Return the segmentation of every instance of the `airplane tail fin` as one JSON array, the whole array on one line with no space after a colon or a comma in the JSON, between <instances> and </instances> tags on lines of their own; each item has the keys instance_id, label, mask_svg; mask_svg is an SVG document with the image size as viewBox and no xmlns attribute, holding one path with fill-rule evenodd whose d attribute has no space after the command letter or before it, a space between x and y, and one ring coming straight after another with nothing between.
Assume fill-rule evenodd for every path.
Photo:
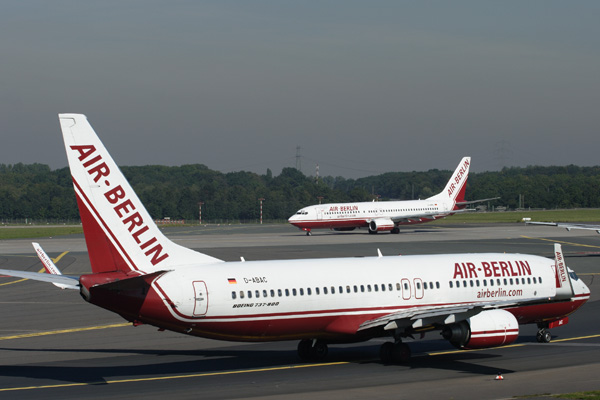
<instances>
[{"instance_id":1,"label":"airplane tail fin","mask_svg":"<svg viewBox=\"0 0 600 400\"><path fill-rule=\"evenodd\" d=\"M437 199L447 201L451 201L454 205L453 209L458 209L457 203L465 203L465 197L466 185L471 161L471 157L463 157L451 177L443 191L432 197L429 199Z\"/></svg>"},{"instance_id":2,"label":"airplane tail fin","mask_svg":"<svg viewBox=\"0 0 600 400\"><path fill-rule=\"evenodd\" d=\"M124 176L88 122L86 116L81 114L59 114L59 118L88 251L93 272L98 273L115 271L149 273L161 270L169 270L182 265L197 265L220 262L220 260L178 245L165 237L156 225Z\"/></svg>"}]
</instances>

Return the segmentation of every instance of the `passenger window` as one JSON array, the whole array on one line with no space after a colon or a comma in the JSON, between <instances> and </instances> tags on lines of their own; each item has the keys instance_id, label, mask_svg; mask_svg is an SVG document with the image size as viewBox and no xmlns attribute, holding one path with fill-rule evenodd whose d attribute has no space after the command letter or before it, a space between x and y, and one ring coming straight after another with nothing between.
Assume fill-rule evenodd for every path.
<instances>
[{"instance_id":1,"label":"passenger window","mask_svg":"<svg viewBox=\"0 0 600 400\"><path fill-rule=\"evenodd\" d=\"M232 299L236 299L237 295L236 297L236 292L234 291L232 291Z\"/></svg>"},{"instance_id":2,"label":"passenger window","mask_svg":"<svg viewBox=\"0 0 600 400\"><path fill-rule=\"evenodd\" d=\"M282 290L280 289L277 290L278 297L282 297Z\"/></svg>"},{"instance_id":3,"label":"passenger window","mask_svg":"<svg viewBox=\"0 0 600 400\"><path fill-rule=\"evenodd\" d=\"M328 290L327 287L325 287L323 288L323 292L326 296L328 294Z\"/></svg>"},{"instance_id":4,"label":"passenger window","mask_svg":"<svg viewBox=\"0 0 600 400\"><path fill-rule=\"evenodd\" d=\"M297 290L298 289L294 288L292 290L292 295L295 296L297 295Z\"/></svg>"},{"instance_id":5,"label":"passenger window","mask_svg":"<svg viewBox=\"0 0 600 400\"><path fill-rule=\"evenodd\" d=\"M270 293L271 297L275 297L275 292L272 288L270 291Z\"/></svg>"},{"instance_id":6,"label":"passenger window","mask_svg":"<svg viewBox=\"0 0 600 400\"><path fill-rule=\"evenodd\" d=\"M249 289L248 294L248 298L252 298L252 293Z\"/></svg>"},{"instance_id":7,"label":"passenger window","mask_svg":"<svg viewBox=\"0 0 600 400\"><path fill-rule=\"evenodd\" d=\"M289 292L289 289L285 289L285 294L288 298L290 294Z\"/></svg>"},{"instance_id":8,"label":"passenger window","mask_svg":"<svg viewBox=\"0 0 600 400\"><path fill-rule=\"evenodd\" d=\"M267 290L263 290L263 297L266 297L264 298L268 297L268 293Z\"/></svg>"},{"instance_id":9,"label":"passenger window","mask_svg":"<svg viewBox=\"0 0 600 400\"><path fill-rule=\"evenodd\" d=\"M244 297L244 292L242 291L240 291L240 298L243 299Z\"/></svg>"}]
</instances>

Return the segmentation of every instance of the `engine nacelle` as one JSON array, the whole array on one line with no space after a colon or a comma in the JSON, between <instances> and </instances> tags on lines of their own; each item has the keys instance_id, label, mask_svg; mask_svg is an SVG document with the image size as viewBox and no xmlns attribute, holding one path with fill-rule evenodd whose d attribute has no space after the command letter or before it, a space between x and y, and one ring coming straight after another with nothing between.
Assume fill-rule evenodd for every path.
<instances>
[{"instance_id":1,"label":"engine nacelle","mask_svg":"<svg viewBox=\"0 0 600 400\"><path fill-rule=\"evenodd\" d=\"M395 226L394 222L391 219L387 218L377 218L372 220L371 220L369 224L369 230L372 232L387 231L391 231Z\"/></svg>"},{"instance_id":2,"label":"engine nacelle","mask_svg":"<svg viewBox=\"0 0 600 400\"><path fill-rule=\"evenodd\" d=\"M503 310L491 310L484 311L472 317L454 324L448 325L442 332L443 337L456 347L460 349L476 349L501 346L511 344L517 339L519 331L519 325L514 315L507 311Z\"/></svg>"}]
</instances>

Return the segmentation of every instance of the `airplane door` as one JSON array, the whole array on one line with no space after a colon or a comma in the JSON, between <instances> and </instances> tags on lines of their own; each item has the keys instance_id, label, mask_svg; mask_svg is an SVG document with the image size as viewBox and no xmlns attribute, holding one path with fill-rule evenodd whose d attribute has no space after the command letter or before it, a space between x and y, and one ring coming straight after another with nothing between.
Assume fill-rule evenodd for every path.
<instances>
[{"instance_id":1,"label":"airplane door","mask_svg":"<svg viewBox=\"0 0 600 400\"><path fill-rule=\"evenodd\" d=\"M206 285L204 281L194 281L193 283L195 300L193 314L195 316L203 316L206 314L208 306L208 293Z\"/></svg>"},{"instance_id":2,"label":"airplane door","mask_svg":"<svg viewBox=\"0 0 600 400\"><path fill-rule=\"evenodd\" d=\"M323 209L319 208L316 209L317 216L317 220L322 220L323 216Z\"/></svg>"},{"instance_id":3,"label":"airplane door","mask_svg":"<svg viewBox=\"0 0 600 400\"><path fill-rule=\"evenodd\" d=\"M423 282L422 281L420 278L416 278L412 281L414 282L415 290L415 298L418 299L422 299L424 294Z\"/></svg>"},{"instance_id":4,"label":"airplane door","mask_svg":"<svg viewBox=\"0 0 600 400\"><path fill-rule=\"evenodd\" d=\"M411 288L410 281L407 279L405 278L401 280L402 290L402 296L404 300L409 300L411 297Z\"/></svg>"}]
</instances>

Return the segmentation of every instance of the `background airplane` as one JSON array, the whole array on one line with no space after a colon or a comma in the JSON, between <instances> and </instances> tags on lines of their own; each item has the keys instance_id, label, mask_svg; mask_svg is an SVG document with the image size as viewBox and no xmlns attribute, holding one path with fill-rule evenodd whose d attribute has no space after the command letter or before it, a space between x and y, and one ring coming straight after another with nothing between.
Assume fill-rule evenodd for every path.
<instances>
[{"instance_id":1,"label":"background airplane","mask_svg":"<svg viewBox=\"0 0 600 400\"><path fill-rule=\"evenodd\" d=\"M354 258L226 262L175 244L159 230L85 117L79 114L60 114L60 121L93 273L75 277L63 275L37 245L36 250L48 273L0 270L1 274L57 283L59 287L78 290L86 301L116 313L134 325L147 324L184 334L231 341L254 341L299 340L298 353L304 360L321 360L326 356L328 344L364 341L377 337L390 337L379 350L383 362L407 362L411 351L402 339L434 330L459 349L485 348L509 344L517 339L520 324L536 323L538 327L538 342L548 342L551 338L548 329L568 323L567 317L589 299L589 288L565 265L559 245L555 245L555 260L532 255L499 253L404 256Z\"/></svg>"},{"instance_id":2,"label":"background airplane","mask_svg":"<svg viewBox=\"0 0 600 400\"><path fill-rule=\"evenodd\" d=\"M354 230L355 228L368 227L369 233L373 234L382 231L389 231L393 233L399 233L399 226L423 223L446 217L462 210L469 204L493 200L499 197L470 201L465 201L465 190L471 161L471 157L463 157L444 189L439 193L425 200L394 201L343 203L322 204L305 207L289 218L288 222L304 231L311 236L311 229L332 229L340 231Z\"/></svg>"}]
</instances>

